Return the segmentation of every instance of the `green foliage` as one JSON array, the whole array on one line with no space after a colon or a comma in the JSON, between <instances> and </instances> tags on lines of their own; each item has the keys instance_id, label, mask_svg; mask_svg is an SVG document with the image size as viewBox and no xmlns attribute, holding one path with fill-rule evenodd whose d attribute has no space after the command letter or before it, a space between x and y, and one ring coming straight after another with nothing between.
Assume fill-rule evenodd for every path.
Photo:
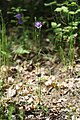
<instances>
[{"instance_id":1,"label":"green foliage","mask_svg":"<svg viewBox=\"0 0 80 120\"><path fill-rule=\"evenodd\" d=\"M15 119L23 120L24 116L24 114L23 110L20 110L19 107L17 108L16 103L10 103L10 105L9 103L7 107L2 104L0 104L0 120L4 120L2 119L6 120L10 120ZM15 110L17 109L17 111Z\"/></svg>"},{"instance_id":2,"label":"green foliage","mask_svg":"<svg viewBox=\"0 0 80 120\"><path fill-rule=\"evenodd\" d=\"M12 119L12 115L15 109L13 105L10 105L8 109L8 120L11 120Z\"/></svg>"},{"instance_id":3,"label":"green foliage","mask_svg":"<svg viewBox=\"0 0 80 120\"><path fill-rule=\"evenodd\" d=\"M56 36L53 38L53 42L56 49L59 50L60 56L62 61L67 60L65 61L71 64L73 63L75 57L75 53L74 50L75 52L76 37L74 37L77 33L78 26L80 18L79 19L79 14L78 14L80 10L79 10L80 8L76 2L71 2L71 3L67 1L64 1L62 5L62 2L61 4L57 4L56 2L57 7L51 12L53 12L52 15L54 12L54 16L58 16L52 21L54 22L51 22L51 26L53 31L53 34ZM53 2L49 3L45 6L54 6L54 2L52 3ZM73 8L74 6L74 10ZM67 48L67 52L66 50Z\"/></svg>"},{"instance_id":4,"label":"green foliage","mask_svg":"<svg viewBox=\"0 0 80 120\"><path fill-rule=\"evenodd\" d=\"M6 120L7 119L6 116L5 112L3 111L5 111L5 107L1 104L0 105L0 120L4 120L2 119Z\"/></svg>"},{"instance_id":5,"label":"green foliage","mask_svg":"<svg viewBox=\"0 0 80 120\"><path fill-rule=\"evenodd\" d=\"M69 9L68 11L68 7L64 6L60 7L59 7L54 10L57 12L59 12L68 13Z\"/></svg>"},{"instance_id":6,"label":"green foliage","mask_svg":"<svg viewBox=\"0 0 80 120\"><path fill-rule=\"evenodd\" d=\"M21 47L20 45L15 51L16 54L26 54L24 53L29 54L31 52L28 50L23 49L22 45Z\"/></svg>"},{"instance_id":7,"label":"green foliage","mask_svg":"<svg viewBox=\"0 0 80 120\"><path fill-rule=\"evenodd\" d=\"M23 115L24 117L24 113L23 110L19 110L20 112L20 120L24 120Z\"/></svg>"}]
</instances>

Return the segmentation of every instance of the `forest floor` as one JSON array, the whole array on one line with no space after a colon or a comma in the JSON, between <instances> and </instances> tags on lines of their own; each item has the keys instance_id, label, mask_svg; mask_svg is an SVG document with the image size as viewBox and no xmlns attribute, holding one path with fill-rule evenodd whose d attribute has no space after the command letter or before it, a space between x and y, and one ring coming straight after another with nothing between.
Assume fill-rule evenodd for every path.
<instances>
[{"instance_id":1,"label":"forest floor","mask_svg":"<svg viewBox=\"0 0 80 120\"><path fill-rule=\"evenodd\" d=\"M21 111L22 109L24 113L24 120L80 120L80 59L76 60L72 66L70 65L66 66L61 63L59 59L57 54L53 55L41 55L43 56L39 58L37 62L35 62L37 58L35 54L33 53L28 57L31 59L27 60L26 61L26 57L22 56L17 56L15 61L14 66L9 67L5 66L3 66L1 67L0 78L3 78L4 82L4 83L1 89L3 90L3 97L1 98L1 102L6 106L11 103L16 103ZM14 114L13 116L13 120L17 120Z\"/></svg>"}]
</instances>

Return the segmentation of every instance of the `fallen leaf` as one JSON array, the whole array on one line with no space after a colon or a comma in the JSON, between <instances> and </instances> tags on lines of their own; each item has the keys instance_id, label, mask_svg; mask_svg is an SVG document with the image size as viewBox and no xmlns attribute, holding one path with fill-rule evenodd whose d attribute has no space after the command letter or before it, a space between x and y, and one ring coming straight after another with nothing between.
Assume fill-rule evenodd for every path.
<instances>
[{"instance_id":1,"label":"fallen leaf","mask_svg":"<svg viewBox=\"0 0 80 120\"><path fill-rule=\"evenodd\" d=\"M7 98L12 97L15 95L16 95L16 90L14 88L13 90L11 86L7 91Z\"/></svg>"}]
</instances>

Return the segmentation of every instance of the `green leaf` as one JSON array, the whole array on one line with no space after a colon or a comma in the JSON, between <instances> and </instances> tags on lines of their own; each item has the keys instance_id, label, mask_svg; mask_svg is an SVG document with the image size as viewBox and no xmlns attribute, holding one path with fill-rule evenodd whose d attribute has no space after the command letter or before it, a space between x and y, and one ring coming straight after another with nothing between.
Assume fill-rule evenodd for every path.
<instances>
[{"instance_id":1,"label":"green leaf","mask_svg":"<svg viewBox=\"0 0 80 120\"><path fill-rule=\"evenodd\" d=\"M72 2L71 5L73 6L77 5L76 2Z\"/></svg>"},{"instance_id":2,"label":"green leaf","mask_svg":"<svg viewBox=\"0 0 80 120\"><path fill-rule=\"evenodd\" d=\"M69 11L69 14L74 15L76 13L73 11Z\"/></svg>"},{"instance_id":3,"label":"green leaf","mask_svg":"<svg viewBox=\"0 0 80 120\"><path fill-rule=\"evenodd\" d=\"M80 9L76 10L76 13L79 13L80 11Z\"/></svg>"},{"instance_id":4,"label":"green leaf","mask_svg":"<svg viewBox=\"0 0 80 120\"><path fill-rule=\"evenodd\" d=\"M49 6L57 4L56 3L56 1L48 3L44 3L45 6Z\"/></svg>"},{"instance_id":5,"label":"green leaf","mask_svg":"<svg viewBox=\"0 0 80 120\"><path fill-rule=\"evenodd\" d=\"M70 22L69 25L71 26L75 26L76 28L79 22Z\"/></svg>"},{"instance_id":6,"label":"green leaf","mask_svg":"<svg viewBox=\"0 0 80 120\"><path fill-rule=\"evenodd\" d=\"M16 12L19 12L20 10L20 8L16 8Z\"/></svg>"},{"instance_id":7,"label":"green leaf","mask_svg":"<svg viewBox=\"0 0 80 120\"><path fill-rule=\"evenodd\" d=\"M59 32L62 32L62 28L57 28L53 31L57 33Z\"/></svg>"},{"instance_id":8,"label":"green leaf","mask_svg":"<svg viewBox=\"0 0 80 120\"><path fill-rule=\"evenodd\" d=\"M55 22L51 22L51 24L52 28L56 28L57 27L57 23Z\"/></svg>"},{"instance_id":9,"label":"green leaf","mask_svg":"<svg viewBox=\"0 0 80 120\"><path fill-rule=\"evenodd\" d=\"M56 8L55 11L57 12L61 12L62 9L60 8Z\"/></svg>"},{"instance_id":10,"label":"green leaf","mask_svg":"<svg viewBox=\"0 0 80 120\"><path fill-rule=\"evenodd\" d=\"M15 52L18 54L25 54L25 53L29 54L31 52L28 50L26 50L21 47L23 46L20 46Z\"/></svg>"},{"instance_id":11,"label":"green leaf","mask_svg":"<svg viewBox=\"0 0 80 120\"><path fill-rule=\"evenodd\" d=\"M62 6L61 8L63 12L68 13L69 9L68 11L68 7Z\"/></svg>"},{"instance_id":12,"label":"green leaf","mask_svg":"<svg viewBox=\"0 0 80 120\"><path fill-rule=\"evenodd\" d=\"M12 10L16 8L14 7L11 8Z\"/></svg>"},{"instance_id":13,"label":"green leaf","mask_svg":"<svg viewBox=\"0 0 80 120\"><path fill-rule=\"evenodd\" d=\"M66 13L69 12L68 7L62 6L61 8L59 7L54 10L57 12L61 12L62 11Z\"/></svg>"},{"instance_id":14,"label":"green leaf","mask_svg":"<svg viewBox=\"0 0 80 120\"><path fill-rule=\"evenodd\" d=\"M57 24L57 27L60 27L61 25L62 24Z\"/></svg>"},{"instance_id":15,"label":"green leaf","mask_svg":"<svg viewBox=\"0 0 80 120\"><path fill-rule=\"evenodd\" d=\"M4 51L1 51L1 55L2 53L5 57L10 58L11 56L8 52Z\"/></svg>"}]
</instances>

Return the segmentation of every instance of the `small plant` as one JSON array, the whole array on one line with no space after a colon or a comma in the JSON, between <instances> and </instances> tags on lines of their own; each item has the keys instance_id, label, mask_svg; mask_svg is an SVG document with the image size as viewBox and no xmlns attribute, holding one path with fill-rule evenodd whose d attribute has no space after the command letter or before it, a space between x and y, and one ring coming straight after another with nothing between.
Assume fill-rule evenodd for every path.
<instances>
[{"instance_id":1,"label":"small plant","mask_svg":"<svg viewBox=\"0 0 80 120\"><path fill-rule=\"evenodd\" d=\"M36 37L35 41L35 45L37 45L37 61L38 61L41 49L40 39L40 35L42 24L42 23L38 21L36 22L35 23L35 28L36 26L35 31L35 36L36 34L35 39ZM38 76L38 86L39 90L37 91L39 99L39 104L41 101L41 77L40 79L39 75ZM40 74L42 74L38 72L38 69L40 69L40 66L38 62L37 64L37 74L39 74ZM38 31L36 31L36 29L37 27Z\"/></svg>"},{"instance_id":2,"label":"small plant","mask_svg":"<svg viewBox=\"0 0 80 120\"><path fill-rule=\"evenodd\" d=\"M75 63L74 62L75 56L75 51L74 53L75 49L76 39L74 36L76 36L74 35L78 33L77 29L78 29L77 27L79 23L80 19L79 15L80 9L76 2L71 2L66 1L63 5L61 4L57 4L57 2L52 2L44 5L47 6L51 6L55 9L51 12L54 12L54 18L51 20L54 22L51 22L51 26L53 31L53 42L52 40L54 47L55 45L55 48L60 54L61 61L64 62L66 59L66 63L71 64ZM55 8L54 5L55 7L55 3L57 7L58 5L58 7Z\"/></svg>"},{"instance_id":3,"label":"small plant","mask_svg":"<svg viewBox=\"0 0 80 120\"><path fill-rule=\"evenodd\" d=\"M12 115L15 109L14 105L10 105L8 109L8 120L12 120Z\"/></svg>"}]
</instances>

